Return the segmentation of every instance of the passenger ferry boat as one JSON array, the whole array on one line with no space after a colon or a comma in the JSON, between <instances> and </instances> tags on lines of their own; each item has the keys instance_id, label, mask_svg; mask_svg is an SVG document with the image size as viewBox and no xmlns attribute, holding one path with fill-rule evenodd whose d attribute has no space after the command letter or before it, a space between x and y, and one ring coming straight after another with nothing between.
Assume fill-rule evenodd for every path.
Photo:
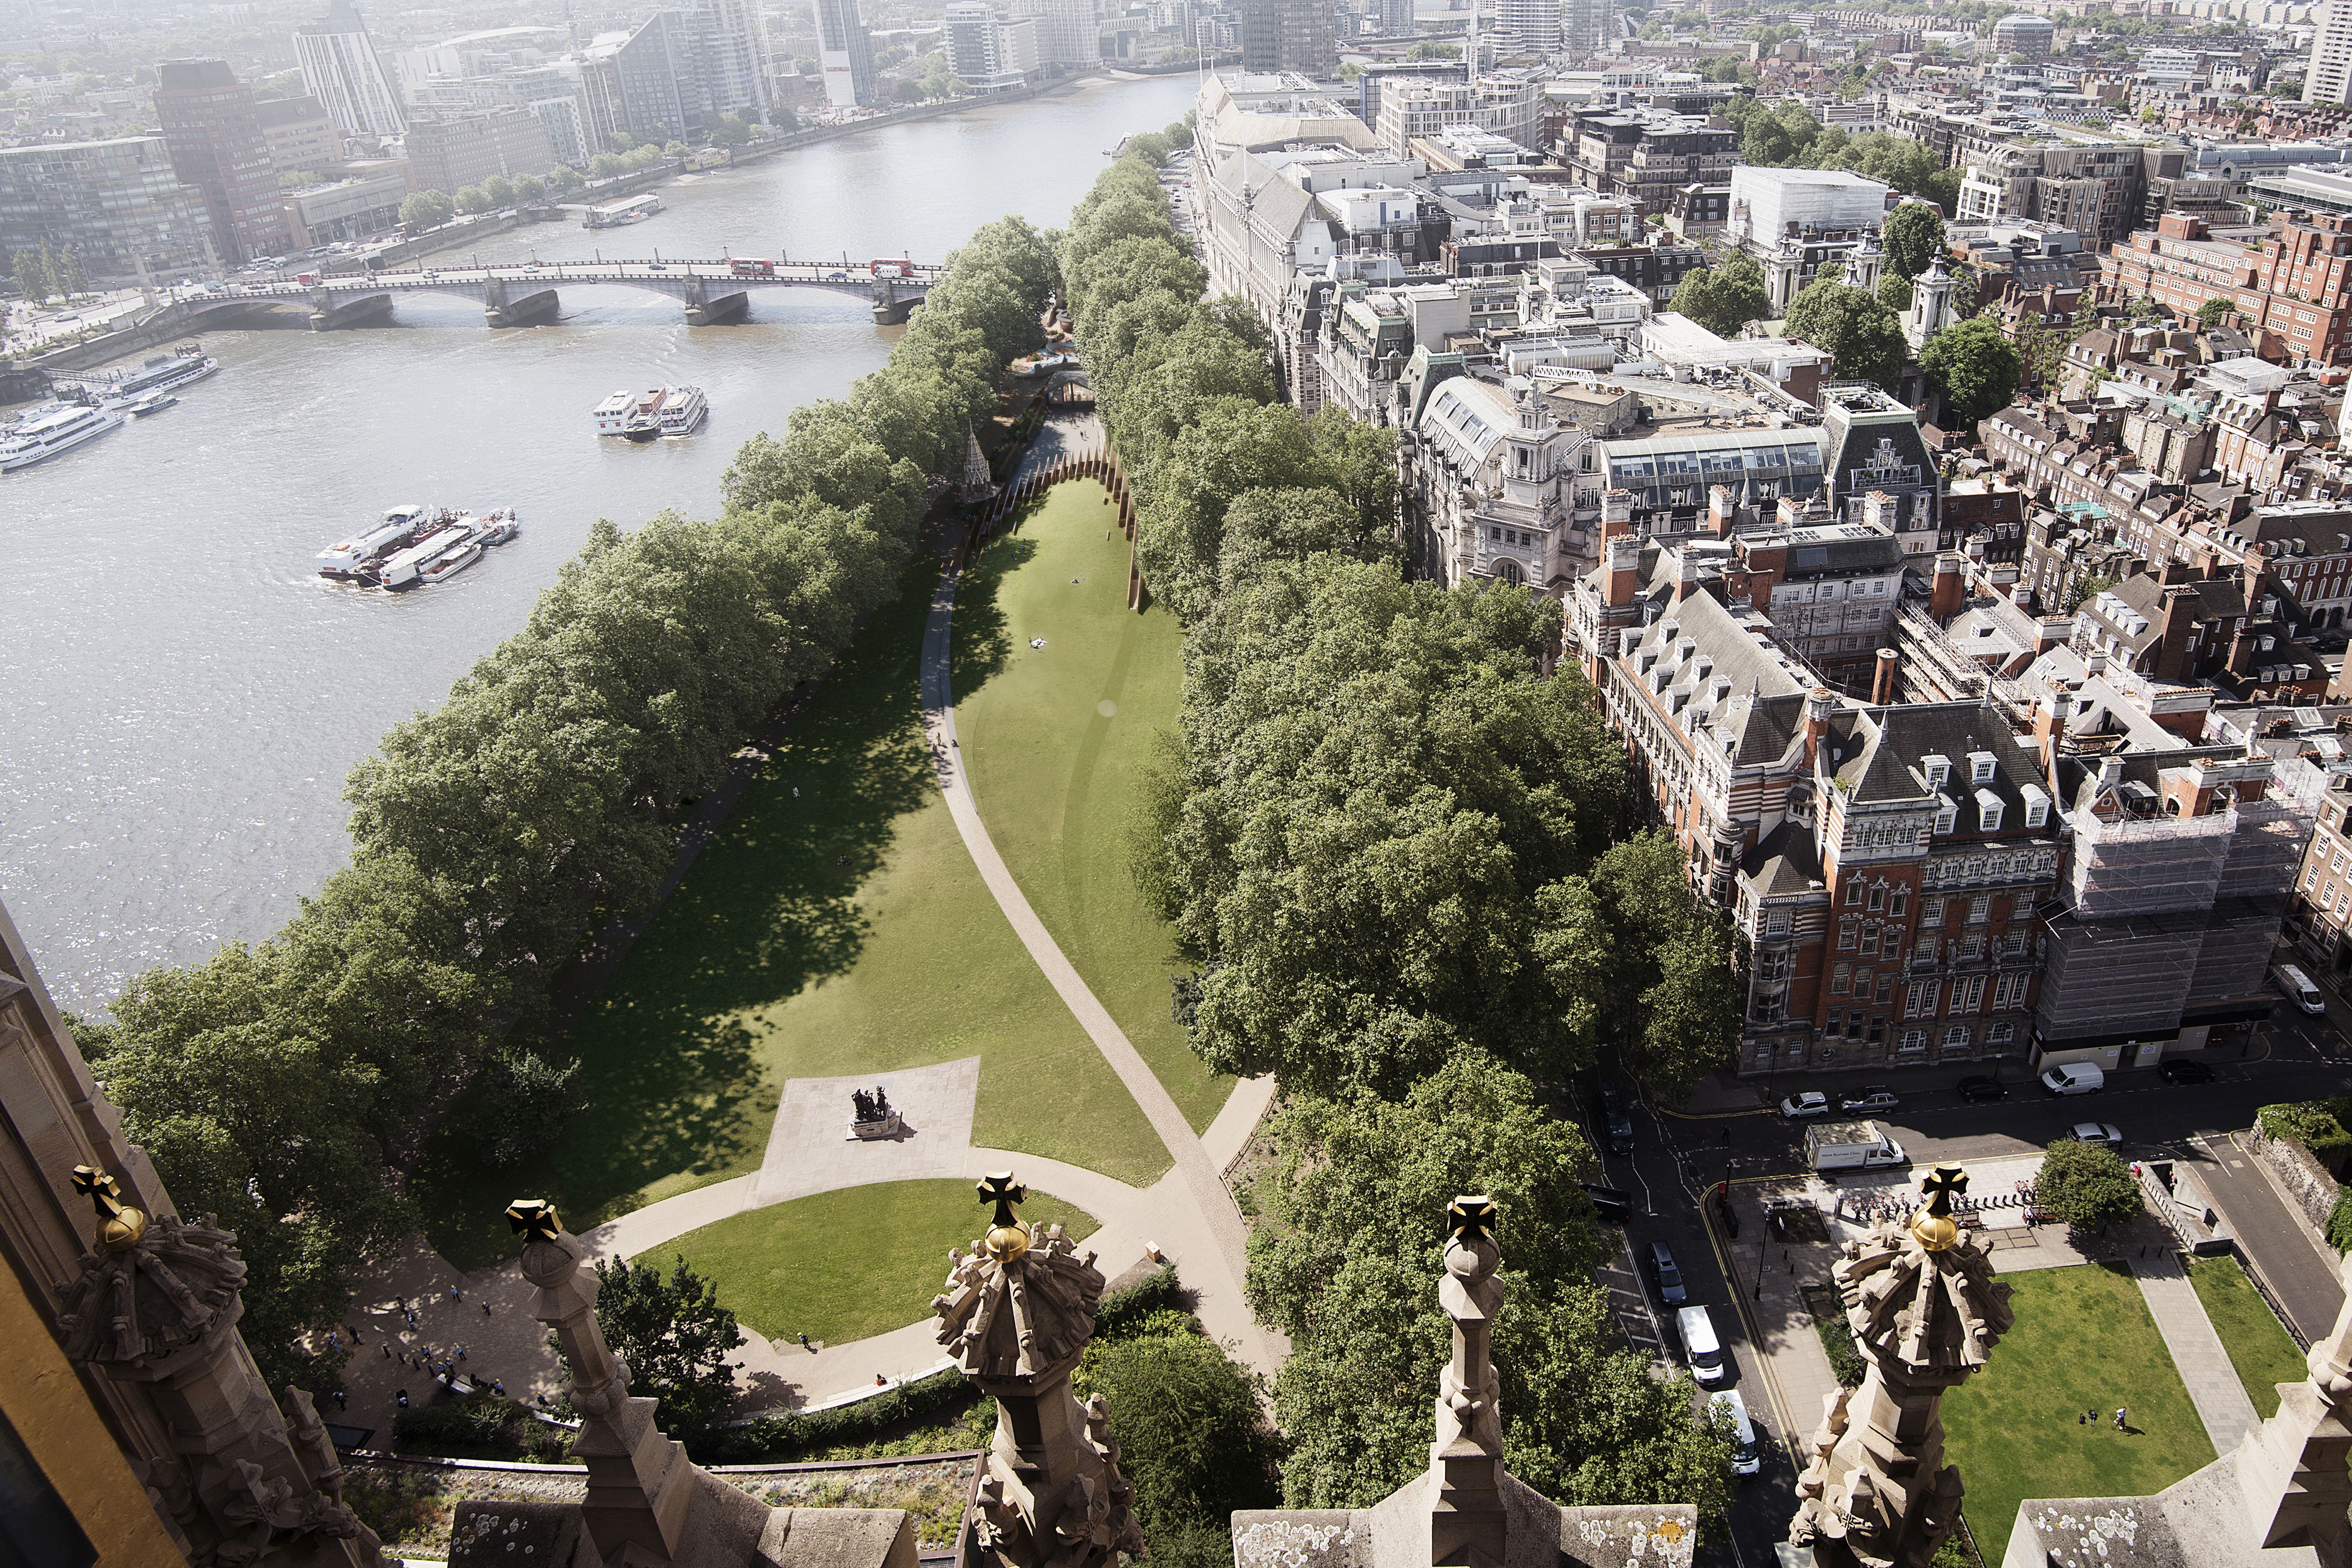
<instances>
[{"instance_id":1,"label":"passenger ferry boat","mask_svg":"<svg viewBox=\"0 0 2352 1568\"><path fill-rule=\"evenodd\" d=\"M601 436L623 436L636 402L636 395L624 388L614 393L596 405L592 412L597 435Z\"/></svg>"},{"instance_id":2,"label":"passenger ferry boat","mask_svg":"<svg viewBox=\"0 0 2352 1568\"><path fill-rule=\"evenodd\" d=\"M413 544L443 520L422 504L407 504L388 509L378 524L320 552L316 558L320 574L335 581L374 580L379 563L390 554Z\"/></svg>"},{"instance_id":3,"label":"passenger ferry boat","mask_svg":"<svg viewBox=\"0 0 2352 1568\"><path fill-rule=\"evenodd\" d=\"M484 552L479 539L468 536L450 545L418 568L416 585L427 585L446 580L478 561Z\"/></svg>"},{"instance_id":4,"label":"passenger ferry boat","mask_svg":"<svg viewBox=\"0 0 2352 1568\"><path fill-rule=\"evenodd\" d=\"M461 517L432 530L422 540L387 557L376 574L379 584L388 590L398 591L419 585L425 567L448 552L473 542L472 519Z\"/></svg>"},{"instance_id":5,"label":"passenger ferry boat","mask_svg":"<svg viewBox=\"0 0 2352 1568\"><path fill-rule=\"evenodd\" d=\"M662 435L662 414L677 389L666 385L649 390L639 398L627 416L621 433L625 438L634 442L650 441Z\"/></svg>"},{"instance_id":6,"label":"passenger ferry boat","mask_svg":"<svg viewBox=\"0 0 2352 1568\"><path fill-rule=\"evenodd\" d=\"M118 410L84 406L66 406L22 423L0 445L0 473L37 465L121 426L126 416Z\"/></svg>"},{"instance_id":7,"label":"passenger ferry boat","mask_svg":"<svg viewBox=\"0 0 2352 1568\"><path fill-rule=\"evenodd\" d=\"M184 352L150 358L142 370L100 388L100 407L123 408L163 394L170 393L216 374L220 366L212 356Z\"/></svg>"},{"instance_id":8,"label":"passenger ferry boat","mask_svg":"<svg viewBox=\"0 0 2352 1568\"><path fill-rule=\"evenodd\" d=\"M661 408L658 418L660 435L665 438L674 439L690 436L706 421L709 411L707 398L698 387L689 385L673 389Z\"/></svg>"}]
</instances>

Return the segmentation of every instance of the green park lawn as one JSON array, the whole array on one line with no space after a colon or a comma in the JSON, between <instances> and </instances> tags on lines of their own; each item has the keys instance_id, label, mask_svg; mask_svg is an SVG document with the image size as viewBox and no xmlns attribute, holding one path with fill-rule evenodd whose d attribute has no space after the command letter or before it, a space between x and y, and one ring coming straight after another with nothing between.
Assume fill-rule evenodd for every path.
<instances>
[{"instance_id":1,"label":"green park lawn","mask_svg":"<svg viewBox=\"0 0 2352 1568\"><path fill-rule=\"evenodd\" d=\"M2006 1275L2017 1323L1992 1351L1990 1364L1941 1403L1949 1461L1958 1465L1966 1487L1964 1510L1986 1563L2001 1562L2020 1503L2026 1499L2138 1495L2155 1492L2216 1458L2210 1440L2133 1279L2122 1267L2086 1265ZM2117 1405L2128 1407L2130 1432L2116 1432L2112 1418ZM2100 1423L2078 1424L2079 1415L2096 1406Z\"/></svg>"},{"instance_id":2,"label":"green park lawn","mask_svg":"<svg viewBox=\"0 0 2352 1568\"><path fill-rule=\"evenodd\" d=\"M919 651L937 566L927 557L909 569L901 595L875 615L563 1044L582 1065L579 1085L588 1106L546 1158L504 1173L485 1173L458 1138L442 1137L427 1152L415 1188L432 1242L459 1268L480 1267L511 1246L498 1217L507 1195L525 1192L555 1199L569 1226L580 1230L661 1198L757 1169L786 1079L876 1073L982 1056L974 1142L1034 1153L1147 1186L1172 1163L1164 1144L1022 946L970 860L934 779L919 714Z\"/></svg>"},{"instance_id":3,"label":"green park lawn","mask_svg":"<svg viewBox=\"0 0 2352 1568\"><path fill-rule=\"evenodd\" d=\"M2305 1356L2233 1258L2224 1256L2195 1260L2190 1275L2192 1284L2261 1419L2269 1419L2279 1408L2278 1384L2303 1382L2309 1373Z\"/></svg>"},{"instance_id":4,"label":"green park lawn","mask_svg":"<svg viewBox=\"0 0 2352 1568\"><path fill-rule=\"evenodd\" d=\"M640 1261L667 1269L675 1255L716 1286L719 1300L749 1330L770 1339L790 1339L798 1334L837 1346L893 1331L925 1318L946 1277L950 1248L971 1245L991 1216L967 1181L942 1179L902 1181L824 1193L731 1215L653 1248ZM1037 1230L1059 1222L1076 1241L1099 1228L1092 1215L1034 1191L1019 1212Z\"/></svg>"},{"instance_id":5,"label":"green park lawn","mask_svg":"<svg viewBox=\"0 0 2352 1568\"><path fill-rule=\"evenodd\" d=\"M1127 870L1127 843L1139 773L1150 759L1158 734L1177 728L1181 689L1181 628L1172 613L1153 605L1139 616L1126 607L1129 542L1112 527L1117 512L1105 489L1089 480L1060 484L1013 534L986 551L958 589L954 677L960 748L990 835L1038 917L1198 1131L1208 1125L1230 1094L1234 1081L1206 1070L1171 1013L1171 975L1183 968L1167 927L1137 892Z\"/></svg>"}]
</instances>

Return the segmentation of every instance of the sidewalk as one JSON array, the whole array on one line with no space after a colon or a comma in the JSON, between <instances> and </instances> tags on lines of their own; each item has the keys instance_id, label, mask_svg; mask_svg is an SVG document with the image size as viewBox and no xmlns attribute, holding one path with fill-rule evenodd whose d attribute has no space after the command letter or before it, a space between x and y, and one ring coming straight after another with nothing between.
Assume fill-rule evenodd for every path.
<instances>
[{"instance_id":1,"label":"sidewalk","mask_svg":"<svg viewBox=\"0 0 2352 1568\"><path fill-rule=\"evenodd\" d=\"M2255 1409L2167 1236L2162 1247L2152 1257L2126 1258L2152 1316L2218 1455L2227 1455L2242 1444L2259 1424ZM2153 1226L2135 1227L2154 1234Z\"/></svg>"}]
</instances>

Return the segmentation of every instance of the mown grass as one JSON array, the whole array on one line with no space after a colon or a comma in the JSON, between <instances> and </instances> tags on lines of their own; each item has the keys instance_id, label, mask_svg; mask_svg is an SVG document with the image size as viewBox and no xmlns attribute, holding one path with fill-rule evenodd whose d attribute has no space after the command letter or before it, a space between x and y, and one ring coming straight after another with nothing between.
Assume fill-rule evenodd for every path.
<instances>
[{"instance_id":1,"label":"mown grass","mask_svg":"<svg viewBox=\"0 0 2352 1568\"><path fill-rule=\"evenodd\" d=\"M2309 1373L2305 1357L2232 1257L2196 1258L2190 1266L2190 1280L2260 1418L2266 1420L2276 1413L2280 1402L2277 1384L2303 1382Z\"/></svg>"},{"instance_id":2,"label":"mown grass","mask_svg":"<svg viewBox=\"0 0 2352 1568\"><path fill-rule=\"evenodd\" d=\"M985 1229L991 1212L977 1202L971 1184L955 1178L880 1184L819 1194L734 1215L651 1248L644 1260L666 1268L674 1254L715 1286L719 1300L748 1330L774 1340L802 1335L837 1346L904 1327L925 1317L945 1278L950 1249L969 1245ZM1020 1210L1024 1221L1039 1229L1060 1223L1076 1240L1100 1228L1092 1215L1034 1191Z\"/></svg>"},{"instance_id":3,"label":"mown grass","mask_svg":"<svg viewBox=\"0 0 2352 1568\"><path fill-rule=\"evenodd\" d=\"M1022 946L969 858L936 783L920 720L919 654L937 567L926 560L909 569L900 596L870 621L563 1045L582 1064L580 1086L590 1105L546 1157L506 1172L487 1172L461 1140L444 1136L428 1152L415 1185L433 1243L459 1268L479 1267L512 1247L499 1216L505 1195L525 1192L554 1198L570 1226L580 1230L656 1200L756 1169L786 1079L888 1072L975 1055L982 1057L973 1140L1097 1170L1142 1187L1172 1163L1146 1119ZM985 602L957 616L985 647L991 610ZM1010 542L1004 564L1032 545Z\"/></svg>"},{"instance_id":4,"label":"mown grass","mask_svg":"<svg viewBox=\"0 0 2352 1568\"><path fill-rule=\"evenodd\" d=\"M2132 1276L2120 1266L2087 1265L2007 1275L2017 1324L1993 1349L1989 1365L1941 1402L1949 1460L1958 1465L1967 1489L1967 1516L1987 1563L2001 1562L2021 1501L2029 1499L2151 1494L2213 1459L2216 1454ZM2117 1405L2127 1407L2129 1431L2116 1431L2112 1420ZM2096 1422L2078 1419L2095 1407Z\"/></svg>"},{"instance_id":5,"label":"mown grass","mask_svg":"<svg viewBox=\"0 0 2352 1568\"><path fill-rule=\"evenodd\" d=\"M1090 480L1060 484L1023 521L1019 534L986 551L958 589L954 678L960 748L990 835L1040 920L1197 1131L1206 1128L1232 1091L1233 1080L1206 1070L1171 1013L1171 975L1181 968L1169 929L1139 897L1128 873L1128 839L1139 773L1151 755L1157 733L1177 727L1181 692L1181 627L1171 613L1154 606L1139 615L1126 607L1129 543L1115 528L1116 510L1106 489Z\"/></svg>"}]
</instances>

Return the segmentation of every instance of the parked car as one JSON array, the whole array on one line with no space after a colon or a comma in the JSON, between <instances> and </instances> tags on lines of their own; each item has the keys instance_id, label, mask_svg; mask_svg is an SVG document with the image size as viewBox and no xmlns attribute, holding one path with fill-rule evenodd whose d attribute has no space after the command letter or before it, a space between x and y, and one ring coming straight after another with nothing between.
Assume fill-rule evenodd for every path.
<instances>
[{"instance_id":1,"label":"parked car","mask_svg":"<svg viewBox=\"0 0 2352 1568\"><path fill-rule=\"evenodd\" d=\"M2007 1099L2008 1087L1996 1079L1980 1076L1972 1076L1961 1079L1956 1086L1957 1090L1964 1100L1975 1103L1992 1102Z\"/></svg>"},{"instance_id":2,"label":"parked car","mask_svg":"<svg viewBox=\"0 0 2352 1568\"><path fill-rule=\"evenodd\" d=\"M1817 1117L1828 1114L1833 1109L1827 1095L1820 1091L1804 1091L1783 1099L1780 1110L1785 1119L1794 1120Z\"/></svg>"},{"instance_id":3,"label":"parked car","mask_svg":"<svg viewBox=\"0 0 2352 1568\"><path fill-rule=\"evenodd\" d=\"M1611 1152L1622 1156L1631 1154L1635 1147L1635 1131L1626 1094L1622 1089L1613 1084L1602 1084L1598 1092L1606 1139Z\"/></svg>"},{"instance_id":4,"label":"parked car","mask_svg":"<svg viewBox=\"0 0 2352 1568\"><path fill-rule=\"evenodd\" d=\"M1679 1308L1686 1302L1686 1292L1678 1268L1668 1245L1662 1241L1654 1241L1647 1247L1646 1255L1648 1266L1662 1302L1671 1308Z\"/></svg>"},{"instance_id":5,"label":"parked car","mask_svg":"<svg viewBox=\"0 0 2352 1568\"><path fill-rule=\"evenodd\" d=\"M2079 1142L2103 1145L2111 1148L2119 1147L2125 1141L2120 1130L2113 1124L2092 1122L2074 1124L2062 1137Z\"/></svg>"},{"instance_id":6,"label":"parked car","mask_svg":"<svg viewBox=\"0 0 2352 1568\"><path fill-rule=\"evenodd\" d=\"M1899 1107L1900 1100L1883 1086L1866 1086L1859 1095L1843 1098L1840 1102L1841 1111L1846 1113L1876 1114L1893 1110Z\"/></svg>"},{"instance_id":7,"label":"parked car","mask_svg":"<svg viewBox=\"0 0 2352 1568\"><path fill-rule=\"evenodd\" d=\"M2201 1084L2212 1082L2215 1077L2213 1069L2205 1063L2192 1060L2166 1060L2159 1065L2159 1077L2164 1082L2171 1084Z\"/></svg>"}]
</instances>

